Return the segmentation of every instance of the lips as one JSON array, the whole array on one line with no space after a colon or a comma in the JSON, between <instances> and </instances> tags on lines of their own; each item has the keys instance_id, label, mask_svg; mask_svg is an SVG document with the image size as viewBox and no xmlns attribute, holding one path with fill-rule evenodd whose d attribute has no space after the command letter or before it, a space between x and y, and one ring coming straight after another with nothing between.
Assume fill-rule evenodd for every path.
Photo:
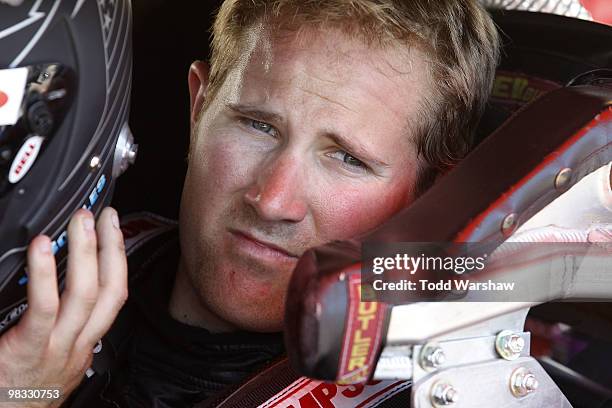
<instances>
[{"instance_id":1,"label":"lips","mask_svg":"<svg viewBox=\"0 0 612 408\"><path fill-rule=\"evenodd\" d=\"M240 240L243 240L254 246L259 247L267 251L290 258L296 259L300 257L299 256L288 251L283 248L272 243L260 240L245 232L237 230L230 230L230 233Z\"/></svg>"}]
</instances>

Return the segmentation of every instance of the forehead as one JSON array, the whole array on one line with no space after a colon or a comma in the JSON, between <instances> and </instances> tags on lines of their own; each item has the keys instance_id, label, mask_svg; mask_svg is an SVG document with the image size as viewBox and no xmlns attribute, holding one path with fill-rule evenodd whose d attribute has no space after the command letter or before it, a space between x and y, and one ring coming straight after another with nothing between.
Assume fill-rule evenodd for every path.
<instances>
[{"instance_id":1,"label":"forehead","mask_svg":"<svg viewBox=\"0 0 612 408\"><path fill-rule=\"evenodd\" d=\"M421 99L428 88L427 64L423 55L418 49L398 46L379 47L366 44L358 38L353 38L338 29L325 29L303 28L297 32L272 35L263 26L249 29L243 45L243 52L238 62L228 76L225 99L229 101L257 105L266 104L278 109L302 109L322 119L332 113L337 125L344 119L353 120L368 115L370 122L375 117L390 126L405 128L415 116ZM319 115L323 110L327 115Z\"/></svg>"}]
</instances>

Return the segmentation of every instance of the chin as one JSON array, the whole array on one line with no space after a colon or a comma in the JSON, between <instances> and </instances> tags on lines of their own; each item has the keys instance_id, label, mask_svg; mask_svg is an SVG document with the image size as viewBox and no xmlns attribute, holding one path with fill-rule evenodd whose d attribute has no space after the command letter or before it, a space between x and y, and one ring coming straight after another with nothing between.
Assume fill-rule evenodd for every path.
<instances>
[{"instance_id":1,"label":"chin","mask_svg":"<svg viewBox=\"0 0 612 408\"><path fill-rule=\"evenodd\" d=\"M272 280L266 279L262 280L247 273L243 270L217 268L218 274L214 280L206 279L200 280L199 291L200 302L215 315L230 326L240 330L259 332L277 332L283 329L286 292L285 284L278 283L286 280L278 276Z\"/></svg>"},{"instance_id":2,"label":"chin","mask_svg":"<svg viewBox=\"0 0 612 408\"><path fill-rule=\"evenodd\" d=\"M229 247L210 242L215 240L210 240L200 246L199 251L187 254L187 259L197 260L187 270L202 305L231 327L241 330L260 332L278 332L283 330L285 301L288 284L294 265L280 264L273 264L248 257L241 253L235 252Z\"/></svg>"},{"instance_id":3,"label":"chin","mask_svg":"<svg viewBox=\"0 0 612 408\"><path fill-rule=\"evenodd\" d=\"M225 320L240 330L259 332L278 332L283 330L284 322L284 295L283 302L271 302L259 299L254 302L249 302L247 298L231 304L227 304L219 314Z\"/></svg>"}]
</instances>

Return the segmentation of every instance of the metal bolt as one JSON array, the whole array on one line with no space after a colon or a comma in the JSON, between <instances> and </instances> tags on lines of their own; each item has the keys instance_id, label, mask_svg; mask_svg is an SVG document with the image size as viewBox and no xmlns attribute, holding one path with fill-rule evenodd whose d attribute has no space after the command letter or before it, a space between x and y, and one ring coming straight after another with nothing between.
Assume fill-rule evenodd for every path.
<instances>
[{"instance_id":1,"label":"metal bolt","mask_svg":"<svg viewBox=\"0 0 612 408\"><path fill-rule=\"evenodd\" d=\"M561 170L560 170L557 175L556 175L554 184L556 189L559 191L564 191L568 188L570 180L571 180L572 173L572 169L570 168L565 168Z\"/></svg>"},{"instance_id":2,"label":"metal bolt","mask_svg":"<svg viewBox=\"0 0 612 408\"><path fill-rule=\"evenodd\" d=\"M442 348L435 344L426 344L423 348L421 352L420 359L420 364L423 369L427 371L431 371L440 367L446 362L446 356Z\"/></svg>"},{"instance_id":3,"label":"metal bolt","mask_svg":"<svg viewBox=\"0 0 612 408\"><path fill-rule=\"evenodd\" d=\"M495 342L495 346L496 350L501 357L507 360L514 360L518 358L523 350L525 346L525 342L521 335L508 330L504 330L497 335Z\"/></svg>"},{"instance_id":4,"label":"metal bolt","mask_svg":"<svg viewBox=\"0 0 612 408\"><path fill-rule=\"evenodd\" d=\"M8 148L4 148L6 149L0 150L0 160L5 161L3 162L8 162L12 155L12 153L10 149Z\"/></svg>"},{"instance_id":5,"label":"metal bolt","mask_svg":"<svg viewBox=\"0 0 612 408\"><path fill-rule=\"evenodd\" d=\"M432 366L437 367L438 367L444 364L446 360L446 357L442 349L438 348L439 349L435 349L432 353L427 356L427 360L431 363Z\"/></svg>"},{"instance_id":6,"label":"metal bolt","mask_svg":"<svg viewBox=\"0 0 612 408\"><path fill-rule=\"evenodd\" d=\"M508 341L508 346L510 350L514 353L521 353L524 348L525 343L523 338L519 335L514 334L516 335L512 335Z\"/></svg>"},{"instance_id":7,"label":"metal bolt","mask_svg":"<svg viewBox=\"0 0 612 408\"><path fill-rule=\"evenodd\" d=\"M90 161L90 165L89 163L90 169L94 170L98 169L101 165L100 157L98 156L93 156Z\"/></svg>"},{"instance_id":8,"label":"metal bolt","mask_svg":"<svg viewBox=\"0 0 612 408\"><path fill-rule=\"evenodd\" d=\"M512 373L510 381L510 388L513 395L518 398L524 397L531 393L535 392L540 384L535 376L535 375L525 368L523 367L519 367Z\"/></svg>"},{"instance_id":9,"label":"metal bolt","mask_svg":"<svg viewBox=\"0 0 612 408\"><path fill-rule=\"evenodd\" d=\"M131 164L133 164L136 159L138 150L138 146L134 144L134 138L126 122L120 131L116 146L115 147L115 152L113 158L113 162L112 173L113 177L117 177L124 173Z\"/></svg>"},{"instance_id":10,"label":"metal bolt","mask_svg":"<svg viewBox=\"0 0 612 408\"><path fill-rule=\"evenodd\" d=\"M526 375L523 379L522 384L524 386L528 392L532 392L536 390L539 386L539 383L536 378L535 375L530 373Z\"/></svg>"},{"instance_id":11,"label":"metal bolt","mask_svg":"<svg viewBox=\"0 0 612 408\"><path fill-rule=\"evenodd\" d=\"M432 388L431 395L431 401L434 407L447 406L459 402L459 394L458 390L451 385L445 382L440 382L435 384Z\"/></svg>"},{"instance_id":12,"label":"metal bolt","mask_svg":"<svg viewBox=\"0 0 612 408\"><path fill-rule=\"evenodd\" d=\"M510 236L515 230L517 226L518 217L516 213L510 213L503 219L501 227L501 231L504 236Z\"/></svg>"},{"instance_id":13,"label":"metal bolt","mask_svg":"<svg viewBox=\"0 0 612 408\"><path fill-rule=\"evenodd\" d=\"M135 163L138 152L138 144L132 144L129 149L128 153L127 154L127 159L130 164L134 164Z\"/></svg>"},{"instance_id":14,"label":"metal bolt","mask_svg":"<svg viewBox=\"0 0 612 408\"><path fill-rule=\"evenodd\" d=\"M40 83L42 83L47 80L50 76L49 72L45 71L44 71L40 73L38 79L37 77L37 82Z\"/></svg>"}]
</instances>

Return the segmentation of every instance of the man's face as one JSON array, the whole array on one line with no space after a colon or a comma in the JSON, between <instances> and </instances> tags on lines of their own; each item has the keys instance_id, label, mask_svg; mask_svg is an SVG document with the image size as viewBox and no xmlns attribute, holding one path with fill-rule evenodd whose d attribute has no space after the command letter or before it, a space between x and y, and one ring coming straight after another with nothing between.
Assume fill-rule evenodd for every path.
<instances>
[{"instance_id":1,"label":"man's face","mask_svg":"<svg viewBox=\"0 0 612 408\"><path fill-rule=\"evenodd\" d=\"M307 249L334 240L348 239L369 231L411 202L417 164L409 123L415 117L418 103L427 85L423 56L415 51L371 48L336 31L314 32L307 30L281 40L268 37L264 30L253 29L242 59L232 71L198 122L192 122L193 132L190 161L182 198L180 224L183 268L191 281L200 304L210 312L235 327L259 331L273 331L282 329L285 295L290 275L299 258ZM207 84L207 71L190 75L193 115L200 111Z\"/></svg>"}]
</instances>

